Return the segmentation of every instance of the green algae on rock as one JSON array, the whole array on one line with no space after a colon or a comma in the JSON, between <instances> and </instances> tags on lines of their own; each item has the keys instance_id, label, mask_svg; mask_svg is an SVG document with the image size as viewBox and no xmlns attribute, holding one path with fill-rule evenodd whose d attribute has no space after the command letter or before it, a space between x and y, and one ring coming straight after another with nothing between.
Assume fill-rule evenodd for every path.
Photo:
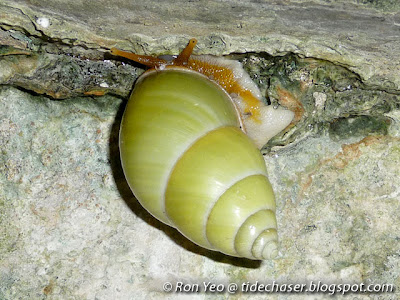
<instances>
[{"instance_id":1,"label":"green algae on rock","mask_svg":"<svg viewBox=\"0 0 400 300\"><path fill-rule=\"evenodd\" d=\"M266 55L252 54L240 58L254 80L261 85L268 101L288 107L296 113L295 119L287 132L283 132L271 140L264 150L270 149L274 146L281 146L296 142L313 134L319 134L323 131L338 127L339 121L347 118L359 120L347 129L347 137L352 136L355 124L361 125L356 135L365 136L371 133L377 133L386 134L388 126L390 126L390 119L384 116L392 110L398 109L400 102L400 95L366 85L358 75L344 67L326 61L309 58L302 58L295 55L288 55L280 57L274 57ZM342 121L340 138L346 138L345 124ZM364 127L364 134L360 130L363 125L359 122L362 120L370 125Z\"/></svg>"}]
</instances>

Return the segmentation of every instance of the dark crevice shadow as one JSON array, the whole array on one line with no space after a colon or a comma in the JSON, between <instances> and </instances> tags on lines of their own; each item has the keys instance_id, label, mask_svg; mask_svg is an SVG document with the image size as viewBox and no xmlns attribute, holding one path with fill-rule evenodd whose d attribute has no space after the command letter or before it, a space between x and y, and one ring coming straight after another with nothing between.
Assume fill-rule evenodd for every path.
<instances>
[{"instance_id":1,"label":"dark crevice shadow","mask_svg":"<svg viewBox=\"0 0 400 300\"><path fill-rule=\"evenodd\" d=\"M186 238L175 229L159 221L144 209L136 199L131 191L123 173L120 157L118 142L119 138L119 130L122 117L126 104L124 101L119 108L112 126L109 142L109 158L113 176L118 190L122 198L134 214L150 225L160 230L160 234L165 234L180 246L193 253L204 256L217 262L229 264L235 266L254 269L260 267L262 261L256 260L252 260L244 258L232 257L219 252L208 250L197 245Z\"/></svg>"}]
</instances>

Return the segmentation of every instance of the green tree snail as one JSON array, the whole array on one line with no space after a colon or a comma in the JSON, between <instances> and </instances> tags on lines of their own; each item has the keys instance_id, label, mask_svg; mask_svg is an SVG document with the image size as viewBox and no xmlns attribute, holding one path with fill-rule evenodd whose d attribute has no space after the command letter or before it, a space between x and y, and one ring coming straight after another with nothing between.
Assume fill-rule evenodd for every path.
<instances>
[{"instance_id":1,"label":"green tree snail","mask_svg":"<svg viewBox=\"0 0 400 300\"><path fill-rule=\"evenodd\" d=\"M120 130L120 151L122 165L128 184L141 205L159 220L175 228L193 242L203 247L233 256L255 259L271 259L278 255L278 241L274 194L267 177L265 162L259 150L270 138L285 128L292 121L293 113L283 108L275 109L262 103L260 91L238 62L210 56L197 56L191 55L197 40L191 39L187 46L173 61L147 56L142 56L112 48L111 54L125 57L150 67L137 81L124 112Z\"/></svg>"}]
</instances>

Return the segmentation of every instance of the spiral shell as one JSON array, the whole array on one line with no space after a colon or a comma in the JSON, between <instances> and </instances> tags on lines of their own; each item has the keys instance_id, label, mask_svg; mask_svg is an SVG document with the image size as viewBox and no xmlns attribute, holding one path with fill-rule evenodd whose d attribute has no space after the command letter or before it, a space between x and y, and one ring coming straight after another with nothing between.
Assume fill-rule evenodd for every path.
<instances>
[{"instance_id":1,"label":"spiral shell","mask_svg":"<svg viewBox=\"0 0 400 300\"><path fill-rule=\"evenodd\" d=\"M128 182L134 194L143 207L159 220L175 228L193 242L205 248L222 252L229 255L254 259L273 259L278 253L277 247L278 241L274 194L267 177L265 162L260 152L249 137L241 130L242 124L241 118L230 96L218 85L203 75L194 71L177 67L171 67L161 71L152 70L146 72L137 82L127 105L122 121L120 133L120 146L122 166Z\"/></svg>"}]
</instances>

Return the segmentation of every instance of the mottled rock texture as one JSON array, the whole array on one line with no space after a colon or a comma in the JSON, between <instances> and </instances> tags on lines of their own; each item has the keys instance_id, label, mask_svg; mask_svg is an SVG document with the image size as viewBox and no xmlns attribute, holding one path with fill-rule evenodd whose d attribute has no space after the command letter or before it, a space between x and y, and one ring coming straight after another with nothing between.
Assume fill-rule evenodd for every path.
<instances>
[{"instance_id":1,"label":"mottled rock texture","mask_svg":"<svg viewBox=\"0 0 400 300\"><path fill-rule=\"evenodd\" d=\"M393 59L400 51L399 43L400 25L399 5L397 1L386 0L378 1L261 1L148 1L144 4L140 1L72 1L67 5L62 1L29 1L1 0L0 22L12 28L22 29L32 35L41 36L59 43L95 49L106 49L116 46L140 53L158 53L175 52L186 43L188 37L197 37L199 41L199 53L224 54L235 52L264 51L274 55L290 52L297 53L304 56L324 59L347 66L369 83L392 89L400 89L400 80L398 74L400 70L399 61ZM45 17L49 22L42 22Z\"/></svg>"},{"instance_id":2,"label":"mottled rock texture","mask_svg":"<svg viewBox=\"0 0 400 300\"><path fill-rule=\"evenodd\" d=\"M400 4L396 0L368 1L162 1L68 1L0 1L0 299L227 299L229 294L198 293L186 294L164 293L164 282L201 283L207 281L224 284L250 282L307 283L320 280L324 283L385 283L400 288L400 71ZM157 221L137 203L125 182L119 160L118 132L123 110L134 80L144 71L108 54L108 48L115 47L147 54L176 54L190 37L198 38L197 54L227 55L240 60L271 103L286 106L296 112L296 122L263 149L271 183L276 193L281 256L276 260L260 262L229 257L197 247L171 228ZM270 299L326 299L328 293L305 294L269 293ZM398 299L399 291L391 293L352 293L350 299ZM265 299L265 294L238 293L233 299Z\"/></svg>"}]
</instances>

